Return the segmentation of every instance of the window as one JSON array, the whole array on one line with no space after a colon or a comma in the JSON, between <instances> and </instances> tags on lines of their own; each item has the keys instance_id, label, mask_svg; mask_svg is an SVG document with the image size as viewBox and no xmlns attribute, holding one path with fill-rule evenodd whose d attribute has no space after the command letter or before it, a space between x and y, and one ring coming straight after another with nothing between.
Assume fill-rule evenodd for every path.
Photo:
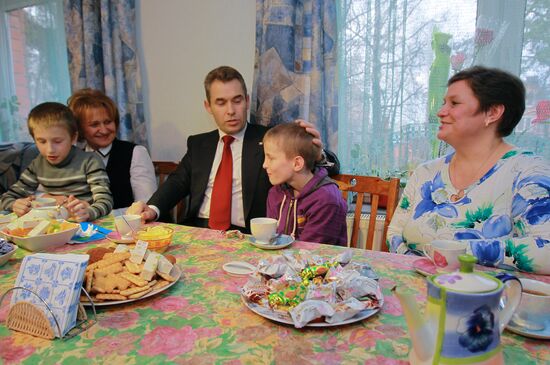
<instances>
[{"instance_id":1,"label":"window","mask_svg":"<svg viewBox=\"0 0 550 365\"><path fill-rule=\"evenodd\" d=\"M30 140L27 130L26 119L29 111L36 105L45 101L56 101L65 103L70 94L70 86L63 13L62 0L36 1L6 0L0 0L0 142L8 142Z\"/></svg>"},{"instance_id":2,"label":"window","mask_svg":"<svg viewBox=\"0 0 550 365\"><path fill-rule=\"evenodd\" d=\"M550 144L547 140L550 116L550 35L547 31L547 20L550 16L547 0L506 0L497 2L469 0L444 2L437 0L339 0L340 57L339 62L340 97L339 108L339 155L344 172L367 175L390 176L404 176L419 163L446 153L449 147L435 138L439 123L436 115L446 90L446 82L453 73L475 64L502 68L521 76L527 89L527 107L524 117L508 141L550 158Z\"/></svg>"}]
</instances>

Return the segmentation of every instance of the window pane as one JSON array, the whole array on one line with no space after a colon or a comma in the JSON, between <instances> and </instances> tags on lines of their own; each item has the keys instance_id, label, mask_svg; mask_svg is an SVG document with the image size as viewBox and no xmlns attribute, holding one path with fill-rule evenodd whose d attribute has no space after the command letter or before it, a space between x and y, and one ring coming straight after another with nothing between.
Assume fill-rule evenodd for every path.
<instances>
[{"instance_id":1,"label":"window pane","mask_svg":"<svg viewBox=\"0 0 550 365\"><path fill-rule=\"evenodd\" d=\"M550 160L550 144L548 137L550 130L550 35L549 28L550 10L548 0L528 0L526 5L524 31L524 39L521 66L521 77L525 84L527 93L526 102L526 110L522 120L509 140L513 143L526 148Z\"/></svg>"},{"instance_id":2,"label":"window pane","mask_svg":"<svg viewBox=\"0 0 550 365\"><path fill-rule=\"evenodd\" d=\"M70 89L63 15L60 0L27 7L6 12L4 28L8 39L9 49L7 62L2 61L3 72L8 75L9 82L2 86L2 102L0 106L2 110L2 119L9 118L7 123L2 123L1 141L30 140L26 126L26 119L29 111L36 105L45 101L57 101L65 103L70 93Z\"/></svg>"},{"instance_id":3,"label":"window pane","mask_svg":"<svg viewBox=\"0 0 550 365\"><path fill-rule=\"evenodd\" d=\"M550 33L547 28L550 15L547 0L485 2L473 0L444 2L436 0L341 0L339 10L340 49L339 70L340 83L339 154L344 172L370 175L395 176L413 168L419 163L436 157L447 152L447 146L435 138L439 123L436 115L446 89L446 82L453 73L476 64L502 68L519 75L527 87L527 109L510 142L550 158L550 144L547 139L550 122Z\"/></svg>"},{"instance_id":4,"label":"window pane","mask_svg":"<svg viewBox=\"0 0 550 365\"><path fill-rule=\"evenodd\" d=\"M339 155L345 172L380 176L394 175L432 157L432 150L438 151L438 142L434 137L438 125L436 113L445 92L447 80L453 68L463 67L473 60L474 47L472 40L475 34L476 0L446 3L436 0L396 0L390 1L368 0L342 0L339 19L342 29L340 68L341 84L339 126Z\"/></svg>"}]
</instances>

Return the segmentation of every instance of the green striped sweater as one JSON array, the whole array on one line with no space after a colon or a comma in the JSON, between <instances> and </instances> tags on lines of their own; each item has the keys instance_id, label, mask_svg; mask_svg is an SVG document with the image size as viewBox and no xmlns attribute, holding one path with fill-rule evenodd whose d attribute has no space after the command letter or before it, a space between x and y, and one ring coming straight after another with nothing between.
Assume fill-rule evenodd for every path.
<instances>
[{"instance_id":1,"label":"green striped sweater","mask_svg":"<svg viewBox=\"0 0 550 365\"><path fill-rule=\"evenodd\" d=\"M46 193L67 196L71 195L90 204L89 215L89 220L94 220L102 216L109 214L113 206L113 198L109 186L109 180L103 163L97 154L83 151L73 146L67 158L58 165L52 165L41 155L35 158L28 167L21 175L19 180L5 193L0 197L0 209L10 210L15 200L34 194L41 183Z\"/></svg>"}]
</instances>

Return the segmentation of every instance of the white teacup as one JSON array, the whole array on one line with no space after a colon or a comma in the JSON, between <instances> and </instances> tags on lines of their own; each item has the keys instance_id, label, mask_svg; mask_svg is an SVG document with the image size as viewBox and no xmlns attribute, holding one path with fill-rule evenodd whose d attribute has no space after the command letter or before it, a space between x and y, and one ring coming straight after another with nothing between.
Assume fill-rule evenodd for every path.
<instances>
[{"instance_id":1,"label":"white teacup","mask_svg":"<svg viewBox=\"0 0 550 365\"><path fill-rule=\"evenodd\" d=\"M62 206L58 208L55 206L44 206L32 208L30 212L27 214L27 218L54 219L68 219L69 214L66 208Z\"/></svg>"},{"instance_id":2,"label":"white teacup","mask_svg":"<svg viewBox=\"0 0 550 365\"><path fill-rule=\"evenodd\" d=\"M272 218L252 218L250 224L251 228L251 232L257 242L268 244L270 239L276 234L277 224L277 220Z\"/></svg>"},{"instance_id":3,"label":"white teacup","mask_svg":"<svg viewBox=\"0 0 550 365\"><path fill-rule=\"evenodd\" d=\"M435 240L430 243L423 246L424 254L433 262L436 267L437 272L444 273L452 272L458 270L460 266L458 259L458 256L466 253L467 245L462 242L450 240Z\"/></svg>"},{"instance_id":4,"label":"white teacup","mask_svg":"<svg viewBox=\"0 0 550 365\"><path fill-rule=\"evenodd\" d=\"M512 318L515 324L528 330L540 331L545 329L545 321L550 320L550 284L535 280L521 278L520 281L522 285L522 295L520 303Z\"/></svg>"},{"instance_id":5,"label":"white teacup","mask_svg":"<svg viewBox=\"0 0 550 365\"><path fill-rule=\"evenodd\" d=\"M134 232L140 229L141 225L141 216L137 215L129 214L131 215L126 215L115 217L115 225L117 230L121 236L121 237L126 236L130 236Z\"/></svg>"},{"instance_id":6,"label":"white teacup","mask_svg":"<svg viewBox=\"0 0 550 365\"><path fill-rule=\"evenodd\" d=\"M34 208L49 207L53 207L57 205L56 199L52 198L42 197L36 197L35 199L31 201L31 207Z\"/></svg>"}]
</instances>

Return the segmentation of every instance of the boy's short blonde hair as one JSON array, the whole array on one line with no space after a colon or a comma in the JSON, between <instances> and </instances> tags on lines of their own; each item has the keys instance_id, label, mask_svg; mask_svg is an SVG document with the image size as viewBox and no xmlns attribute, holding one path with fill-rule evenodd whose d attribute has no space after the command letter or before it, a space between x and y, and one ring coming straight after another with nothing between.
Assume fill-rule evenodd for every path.
<instances>
[{"instance_id":1,"label":"boy's short blonde hair","mask_svg":"<svg viewBox=\"0 0 550 365\"><path fill-rule=\"evenodd\" d=\"M36 127L49 128L55 126L59 126L65 128L71 137L77 134L78 128L76 120L70 109L63 104L55 102L44 102L34 107L30 112L28 118L28 129L30 134L34 139L34 131Z\"/></svg>"},{"instance_id":2,"label":"boy's short blonde hair","mask_svg":"<svg viewBox=\"0 0 550 365\"><path fill-rule=\"evenodd\" d=\"M296 123L284 123L276 126L268 130L264 137L264 142L268 140L276 142L281 150L284 152L287 158L293 158L300 155L304 160L305 167L309 170L313 170L317 159L321 152L320 147L316 145L314 145L312 141L314 137L306 131L307 130Z\"/></svg>"}]
</instances>

